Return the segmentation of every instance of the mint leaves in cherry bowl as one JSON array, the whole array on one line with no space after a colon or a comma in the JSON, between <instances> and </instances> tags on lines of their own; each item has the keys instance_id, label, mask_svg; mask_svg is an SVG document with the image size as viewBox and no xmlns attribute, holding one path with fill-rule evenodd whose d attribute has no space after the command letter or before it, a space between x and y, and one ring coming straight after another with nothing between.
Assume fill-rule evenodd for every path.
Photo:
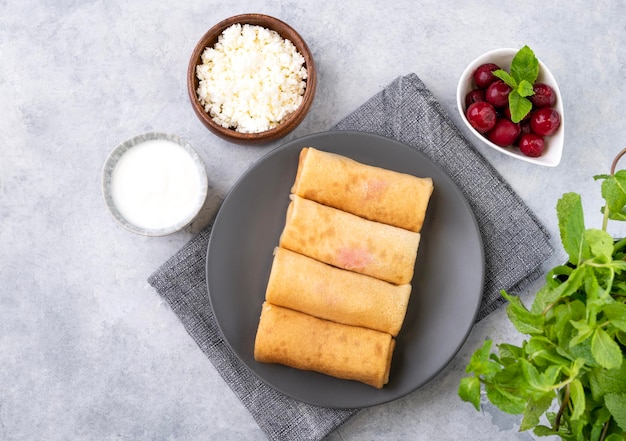
<instances>
[{"instance_id":1,"label":"mint leaves in cherry bowl","mask_svg":"<svg viewBox=\"0 0 626 441\"><path fill-rule=\"evenodd\" d=\"M528 46L518 49L507 48L490 51L478 57L467 66L460 78L457 88L457 107L465 124L476 138L487 145L507 155L538 165L553 167L559 164L562 156L564 137L564 119L562 98L556 80L545 64L540 61Z\"/></svg>"}]
</instances>

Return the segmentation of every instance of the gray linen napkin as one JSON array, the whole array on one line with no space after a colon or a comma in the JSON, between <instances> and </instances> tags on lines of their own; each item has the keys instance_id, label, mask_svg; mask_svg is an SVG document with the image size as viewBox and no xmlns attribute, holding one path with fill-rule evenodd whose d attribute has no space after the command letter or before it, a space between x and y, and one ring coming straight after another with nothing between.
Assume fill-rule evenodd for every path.
<instances>
[{"instance_id":1,"label":"gray linen napkin","mask_svg":"<svg viewBox=\"0 0 626 441\"><path fill-rule=\"evenodd\" d=\"M547 231L501 177L460 133L427 88L414 73L398 78L338 124L335 129L373 132L402 142L424 153L448 173L464 193L474 212L484 241L486 265L485 289L478 319L485 317L502 303L499 293L500 288L515 293L541 275L541 265L553 252ZM189 333L242 402L270 440L321 440L356 413L356 409L330 409L309 405L285 396L263 383L239 361L224 341L215 321L209 302L206 284L205 263L207 247L211 231L209 226L189 242L150 276L148 281L169 304Z\"/></svg>"}]
</instances>

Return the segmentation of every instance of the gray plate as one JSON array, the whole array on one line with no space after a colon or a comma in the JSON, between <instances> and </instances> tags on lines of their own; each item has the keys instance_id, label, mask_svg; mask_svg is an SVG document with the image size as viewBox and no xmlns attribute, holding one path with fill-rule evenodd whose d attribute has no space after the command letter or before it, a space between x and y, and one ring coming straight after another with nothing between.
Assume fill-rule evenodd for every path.
<instances>
[{"instance_id":1,"label":"gray plate","mask_svg":"<svg viewBox=\"0 0 626 441\"><path fill-rule=\"evenodd\" d=\"M456 185L431 160L401 143L372 134L346 131L334 131L310 135L289 142L271 152L253 165L235 185L224 201L214 223L207 256L207 280L210 301L219 327L232 350L262 381L289 396L314 405L337 408L354 408L371 406L394 400L422 386L437 374L452 359L466 339L475 320L481 298L484 276L483 248L478 228L471 209ZM272 254L284 225L290 190L296 174L299 151L307 146L342 154L361 162L419 176L432 177L435 187L429 206L417 258L412 295L403 327L398 336L388 385L379 390L355 381L341 380L317 373L299 370L279 365L259 363L254 360L253 352L255 336L272 262Z\"/></svg>"}]
</instances>

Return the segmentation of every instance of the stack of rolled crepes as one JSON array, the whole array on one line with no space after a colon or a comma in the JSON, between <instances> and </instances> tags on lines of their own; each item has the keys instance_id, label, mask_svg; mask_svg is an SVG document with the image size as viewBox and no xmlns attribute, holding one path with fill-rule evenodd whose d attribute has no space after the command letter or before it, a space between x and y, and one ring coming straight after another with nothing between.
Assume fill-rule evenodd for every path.
<instances>
[{"instance_id":1,"label":"stack of rolled crepes","mask_svg":"<svg viewBox=\"0 0 626 441\"><path fill-rule=\"evenodd\" d=\"M254 357L257 361L282 364L299 369L315 371L343 379L356 380L381 389L388 381L395 339L403 324L411 293L411 285L420 239L420 232L433 189L432 179L414 176L360 163L344 156L307 147L302 149L283 231L276 249L256 337Z\"/></svg>"}]
</instances>

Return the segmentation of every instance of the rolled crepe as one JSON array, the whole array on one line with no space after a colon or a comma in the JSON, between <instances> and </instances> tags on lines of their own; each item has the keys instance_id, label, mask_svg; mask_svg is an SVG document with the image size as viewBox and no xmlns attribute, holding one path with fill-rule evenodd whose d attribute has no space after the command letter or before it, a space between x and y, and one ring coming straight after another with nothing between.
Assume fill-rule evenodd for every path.
<instances>
[{"instance_id":1,"label":"rolled crepe","mask_svg":"<svg viewBox=\"0 0 626 441\"><path fill-rule=\"evenodd\" d=\"M433 183L431 178L422 178L361 163L341 155L306 147L301 150L296 178L291 192L305 198L372 220L396 226L417 232L421 230L429 201L433 191Z\"/></svg>"},{"instance_id":2,"label":"rolled crepe","mask_svg":"<svg viewBox=\"0 0 626 441\"><path fill-rule=\"evenodd\" d=\"M420 233L365 219L355 215L302 198L292 194L292 200L287 209L286 223L279 241L280 246L334 266L370 276L398 285L410 283L412 278L420 239Z\"/></svg>"},{"instance_id":3,"label":"rolled crepe","mask_svg":"<svg viewBox=\"0 0 626 441\"><path fill-rule=\"evenodd\" d=\"M337 268L278 246L275 251L265 299L270 303L305 313L320 318L349 325L365 327L388 333L395 337L402 326L410 297L411 284L396 285L361 274Z\"/></svg>"},{"instance_id":4,"label":"rolled crepe","mask_svg":"<svg viewBox=\"0 0 626 441\"><path fill-rule=\"evenodd\" d=\"M356 380L380 389L388 382L390 367L395 341L389 334L365 328L345 325L325 320L265 302L263 306L255 340L254 355L256 361L268 363L277 363L303 370L315 371L342 379Z\"/></svg>"}]
</instances>

